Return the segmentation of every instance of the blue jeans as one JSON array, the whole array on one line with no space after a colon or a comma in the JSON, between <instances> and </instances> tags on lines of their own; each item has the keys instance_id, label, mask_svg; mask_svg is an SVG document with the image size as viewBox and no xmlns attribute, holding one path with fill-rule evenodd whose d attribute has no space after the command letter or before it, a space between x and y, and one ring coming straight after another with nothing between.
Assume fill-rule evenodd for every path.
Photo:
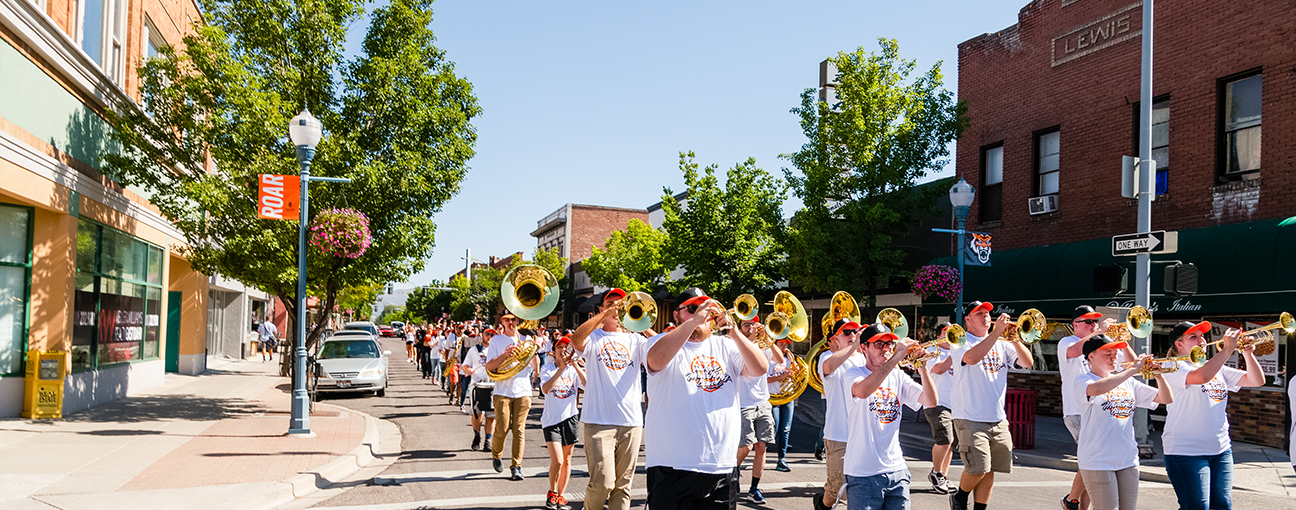
<instances>
[{"instance_id":1,"label":"blue jeans","mask_svg":"<svg viewBox=\"0 0 1296 510\"><path fill-rule=\"evenodd\" d=\"M846 476L846 497L849 510L910 510L909 497L910 475L907 469L865 477Z\"/></svg>"},{"instance_id":2,"label":"blue jeans","mask_svg":"<svg viewBox=\"0 0 1296 510\"><path fill-rule=\"evenodd\" d=\"M776 424L775 435L775 443L778 455L778 459L781 463L786 455L795 407L795 400L785 404L773 407L772 410L774 420Z\"/></svg>"},{"instance_id":3,"label":"blue jeans","mask_svg":"<svg viewBox=\"0 0 1296 510\"><path fill-rule=\"evenodd\" d=\"M1231 448L1217 455L1209 456L1195 456L1165 455L1165 466L1176 495L1181 510L1230 510L1233 473L1233 458Z\"/></svg>"}]
</instances>

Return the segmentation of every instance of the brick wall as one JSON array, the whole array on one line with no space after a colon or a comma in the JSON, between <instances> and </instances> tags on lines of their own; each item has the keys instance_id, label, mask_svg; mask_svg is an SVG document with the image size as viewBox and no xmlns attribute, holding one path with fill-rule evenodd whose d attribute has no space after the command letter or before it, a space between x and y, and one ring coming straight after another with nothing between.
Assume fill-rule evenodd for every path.
<instances>
[{"instance_id":1,"label":"brick wall","mask_svg":"<svg viewBox=\"0 0 1296 510\"><path fill-rule=\"evenodd\" d=\"M572 217L568 219L571 226L571 237L568 241L570 262L578 262L592 255L592 246L603 248L608 237L616 230L625 230L630 219L638 219L648 224L648 212L644 209L629 209L582 205L572 205Z\"/></svg>"},{"instance_id":2,"label":"brick wall","mask_svg":"<svg viewBox=\"0 0 1296 510\"><path fill-rule=\"evenodd\" d=\"M956 171L981 190L981 147L1002 142L1004 149L1003 215L1000 223L977 224L982 192L972 206L968 228L994 233L996 250L1096 239L1133 231L1137 209L1120 195L1120 157L1137 154L1134 104L1139 101L1141 38L1137 35L1102 48L1061 63L1056 61L1078 54L1079 33L1092 31L1101 43L1141 30L1141 10L1134 0L1082 0L1063 6L1061 0L1039 0L1022 7L1017 25L960 43L958 97L968 102L971 127L958 140ZM1176 230L1291 216L1296 212L1296 143L1296 45L1288 43L1296 31L1296 13L1289 2L1246 0L1224 3L1201 0L1169 0L1156 3L1154 96L1170 95L1169 194L1153 202L1154 229ZM1220 140L1220 79L1253 69L1263 69L1262 183L1256 200L1255 189L1217 190ZM1035 132L1058 126L1061 138L1058 213L1031 217L1025 202L1034 194ZM1074 31L1096 21L1088 30ZM1127 24L1129 32L1115 35Z\"/></svg>"},{"instance_id":3,"label":"brick wall","mask_svg":"<svg viewBox=\"0 0 1296 510\"><path fill-rule=\"evenodd\" d=\"M1009 372L1009 387L1013 389L1030 390L1035 391L1037 395L1037 402L1036 411L1037 415L1055 416L1059 417L1063 415L1063 409L1061 397L1061 378L1059 373L1027 373Z\"/></svg>"}]
</instances>

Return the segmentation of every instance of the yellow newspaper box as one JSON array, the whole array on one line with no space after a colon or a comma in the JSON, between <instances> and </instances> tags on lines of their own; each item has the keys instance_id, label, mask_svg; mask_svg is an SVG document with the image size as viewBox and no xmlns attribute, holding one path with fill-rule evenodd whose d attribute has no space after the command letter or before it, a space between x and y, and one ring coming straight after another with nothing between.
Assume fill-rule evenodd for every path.
<instances>
[{"instance_id":1,"label":"yellow newspaper box","mask_svg":"<svg viewBox=\"0 0 1296 510\"><path fill-rule=\"evenodd\" d=\"M46 351L32 350L27 353L25 380L25 387L22 417L32 419L54 419L62 417L62 404L67 355L66 351Z\"/></svg>"}]
</instances>

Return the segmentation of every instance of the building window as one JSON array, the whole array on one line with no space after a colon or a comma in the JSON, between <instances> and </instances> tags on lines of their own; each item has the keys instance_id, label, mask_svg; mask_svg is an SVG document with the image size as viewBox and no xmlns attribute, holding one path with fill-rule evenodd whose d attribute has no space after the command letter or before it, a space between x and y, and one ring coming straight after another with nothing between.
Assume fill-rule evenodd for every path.
<instances>
[{"instance_id":1,"label":"building window","mask_svg":"<svg viewBox=\"0 0 1296 510\"><path fill-rule=\"evenodd\" d=\"M1152 107L1152 126L1151 155L1156 164L1155 190L1157 195L1168 193L1169 149L1169 126L1170 114L1169 97L1155 98ZM1134 106L1134 118L1139 122L1134 125L1134 147L1136 153L1141 150L1141 104L1136 102Z\"/></svg>"},{"instance_id":2,"label":"building window","mask_svg":"<svg viewBox=\"0 0 1296 510\"><path fill-rule=\"evenodd\" d=\"M1036 135L1036 163L1035 167L1036 173L1036 196L1041 196L1057 194L1059 189L1059 178L1060 130L1054 127L1051 131L1043 132Z\"/></svg>"},{"instance_id":3,"label":"building window","mask_svg":"<svg viewBox=\"0 0 1296 510\"><path fill-rule=\"evenodd\" d=\"M1226 175L1232 176L1260 170L1261 164L1261 123L1262 75L1257 74L1252 76L1226 82L1223 87L1223 119L1224 171Z\"/></svg>"},{"instance_id":4,"label":"building window","mask_svg":"<svg viewBox=\"0 0 1296 510\"><path fill-rule=\"evenodd\" d=\"M77 5L80 14L79 29L81 47L88 57L98 65L116 83L122 83L125 75L125 20L126 0L80 0Z\"/></svg>"},{"instance_id":5,"label":"building window","mask_svg":"<svg viewBox=\"0 0 1296 510\"><path fill-rule=\"evenodd\" d=\"M983 147L982 152L982 180L981 201L979 207L979 220L983 222L1000 221L1002 217L1003 149L1002 141L991 146Z\"/></svg>"},{"instance_id":6,"label":"building window","mask_svg":"<svg viewBox=\"0 0 1296 510\"><path fill-rule=\"evenodd\" d=\"M32 208L0 204L0 375L22 374L28 335L31 268Z\"/></svg>"},{"instance_id":7,"label":"building window","mask_svg":"<svg viewBox=\"0 0 1296 510\"><path fill-rule=\"evenodd\" d=\"M72 368L77 369L91 369L108 364L158 358L159 336L161 306L161 280L162 250L117 230L81 219L78 227L73 337L72 342Z\"/></svg>"}]
</instances>

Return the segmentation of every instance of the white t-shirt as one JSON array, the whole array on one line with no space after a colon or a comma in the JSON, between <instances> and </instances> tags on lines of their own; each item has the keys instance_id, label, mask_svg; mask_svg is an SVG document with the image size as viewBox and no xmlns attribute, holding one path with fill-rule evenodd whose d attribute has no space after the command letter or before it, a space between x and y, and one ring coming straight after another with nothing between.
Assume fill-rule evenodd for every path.
<instances>
[{"instance_id":1,"label":"white t-shirt","mask_svg":"<svg viewBox=\"0 0 1296 510\"><path fill-rule=\"evenodd\" d=\"M769 349L764 349L763 352L768 361L769 369L766 376L756 378L750 381L743 381L744 390L740 394L740 407L745 408L754 407L763 402L768 402L770 397L769 388L768 377L773 375L775 367L773 360L773 352Z\"/></svg>"},{"instance_id":2,"label":"white t-shirt","mask_svg":"<svg viewBox=\"0 0 1296 510\"><path fill-rule=\"evenodd\" d=\"M726 336L713 336L701 342L687 341L661 371L648 373L648 388L650 403L643 432L647 467L659 466L711 474L730 473L736 465L736 454L741 431L739 395L743 388L741 373L745 365L742 355L732 339ZM665 334L660 334L646 341L649 349Z\"/></svg>"},{"instance_id":3,"label":"white t-shirt","mask_svg":"<svg viewBox=\"0 0 1296 510\"><path fill-rule=\"evenodd\" d=\"M541 427L549 427L578 414L577 401L578 390L583 387L576 369L569 364L558 377L550 392L546 394L541 419ZM547 362L541 369L540 377L542 385L557 373L557 366L551 362Z\"/></svg>"},{"instance_id":4,"label":"white t-shirt","mask_svg":"<svg viewBox=\"0 0 1296 510\"><path fill-rule=\"evenodd\" d=\"M1157 389L1131 378L1106 393L1091 397L1086 394L1088 386L1102 378L1090 373L1080 375L1073 383L1076 401L1081 409L1081 429L1077 448L1078 466L1080 470L1112 471L1138 466L1138 447L1134 437L1134 417L1136 407L1153 409L1160 405L1153 401L1157 394Z\"/></svg>"},{"instance_id":5,"label":"white t-shirt","mask_svg":"<svg viewBox=\"0 0 1296 510\"><path fill-rule=\"evenodd\" d=\"M470 348L466 354L464 361L464 365L468 366L472 373L471 382L474 386L479 385L484 382L490 382L485 366L486 362L488 361L486 352L480 345Z\"/></svg>"},{"instance_id":6,"label":"white t-shirt","mask_svg":"<svg viewBox=\"0 0 1296 510\"><path fill-rule=\"evenodd\" d=\"M581 422L600 425L643 427L642 388L639 367L644 363L647 339L638 334L619 332L609 332L599 329L590 333L584 350L581 354L587 361L585 366L587 383Z\"/></svg>"},{"instance_id":7,"label":"white t-shirt","mask_svg":"<svg viewBox=\"0 0 1296 510\"><path fill-rule=\"evenodd\" d=\"M1218 455L1231 447L1227 411L1229 393L1237 391L1246 371L1225 366L1209 381L1200 385L1188 385L1186 381L1188 374L1199 368L1189 363L1180 361L1176 372L1164 374L1163 379L1169 384L1174 396L1173 402L1167 405L1167 415L1162 439L1165 455L1205 456Z\"/></svg>"},{"instance_id":8,"label":"white t-shirt","mask_svg":"<svg viewBox=\"0 0 1296 510\"><path fill-rule=\"evenodd\" d=\"M456 338L455 334L451 333L442 337L440 344L440 349L449 351L454 349L456 345ZM451 355L457 355L457 353L451 353Z\"/></svg>"},{"instance_id":9,"label":"white t-shirt","mask_svg":"<svg viewBox=\"0 0 1296 510\"><path fill-rule=\"evenodd\" d=\"M1016 351L1011 342L998 340L978 364L962 364L964 353L984 339L967 332L965 343L951 352L951 356L955 356L955 383L952 389L952 418L989 423L995 423L1006 419L1005 404L1008 373L1007 369L1018 361Z\"/></svg>"},{"instance_id":10,"label":"white t-shirt","mask_svg":"<svg viewBox=\"0 0 1296 510\"><path fill-rule=\"evenodd\" d=\"M1075 400L1075 393L1070 385L1081 375L1090 372L1091 367L1088 361L1083 355L1068 359L1066 351L1077 342L1081 340L1079 336L1071 335L1060 340L1057 349L1058 366L1061 376L1061 388L1064 416L1080 415L1081 411Z\"/></svg>"},{"instance_id":11,"label":"white t-shirt","mask_svg":"<svg viewBox=\"0 0 1296 510\"><path fill-rule=\"evenodd\" d=\"M493 394L508 398L530 397L532 389L531 381L533 372L529 364L514 376L508 379L496 382ZM492 360L502 355L508 347L530 337L523 335L516 339L500 333L494 336L487 350L487 359Z\"/></svg>"},{"instance_id":12,"label":"white t-shirt","mask_svg":"<svg viewBox=\"0 0 1296 510\"><path fill-rule=\"evenodd\" d=\"M937 406L945 407L952 410L951 397L951 393L954 380L954 372L957 367L958 363L951 363L950 369L941 374L930 373L934 388L937 394ZM935 358L928 361L928 367L929 371L936 365L943 362L950 357L951 351L943 348L938 348L939 355Z\"/></svg>"},{"instance_id":13,"label":"white t-shirt","mask_svg":"<svg viewBox=\"0 0 1296 510\"><path fill-rule=\"evenodd\" d=\"M898 440L902 414L901 404L916 410L920 407L919 400L923 387L902 371L896 369L891 371L877 389L867 398L851 398L851 411L848 422L848 437L843 466L846 475L864 477L907 469ZM863 365L852 370L854 377L851 385L873 373Z\"/></svg>"},{"instance_id":14,"label":"white t-shirt","mask_svg":"<svg viewBox=\"0 0 1296 510\"><path fill-rule=\"evenodd\" d=\"M841 442L847 442L849 433L847 421L849 417L852 397L850 387L856 374L847 374L856 368L863 367L865 360L864 355L856 351L835 370L830 374L824 375L823 371L825 361L833 354L826 354L822 357L818 368L825 391L826 403L825 402L823 439Z\"/></svg>"}]
</instances>

